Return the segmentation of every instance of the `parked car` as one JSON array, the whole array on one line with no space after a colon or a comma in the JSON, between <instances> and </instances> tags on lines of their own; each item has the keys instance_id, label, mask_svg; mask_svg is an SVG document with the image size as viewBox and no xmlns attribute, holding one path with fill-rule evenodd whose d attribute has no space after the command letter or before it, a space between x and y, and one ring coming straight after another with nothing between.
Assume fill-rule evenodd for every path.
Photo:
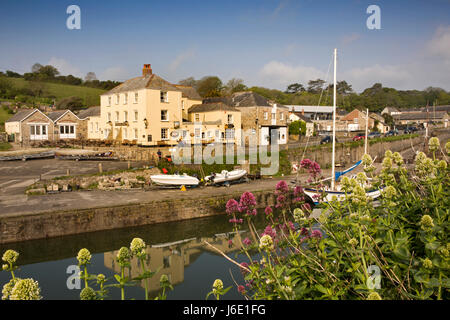
<instances>
[{"instance_id":1,"label":"parked car","mask_svg":"<svg viewBox=\"0 0 450 320\"><path fill-rule=\"evenodd\" d=\"M396 128L395 130L391 130L386 133L385 132L385 137L391 136L395 136L399 134L398 130Z\"/></svg>"},{"instance_id":2,"label":"parked car","mask_svg":"<svg viewBox=\"0 0 450 320\"><path fill-rule=\"evenodd\" d=\"M372 138L376 138L381 137L381 133L377 132L372 132L368 134L368 138L370 139Z\"/></svg>"},{"instance_id":3,"label":"parked car","mask_svg":"<svg viewBox=\"0 0 450 320\"><path fill-rule=\"evenodd\" d=\"M322 139L320 142L320 144L324 144L329 143L332 141L332 137L328 135L323 138ZM337 138L335 138L335 142L337 143L338 142Z\"/></svg>"},{"instance_id":4,"label":"parked car","mask_svg":"<svg viewBox=\"0 0 450 320\"><path fill-rule=\"evenodd\" d=\"M358 141L364 139L365 139L365 134L363 133L358 133L358 134L354 136L352 140L354 141Z\"/></svg>"},{"instance_id":5,"label":"parked car","mask_svg":"<svg viewBox=\"0 0 450 320\"><path fill-rule=\"evenodd\" d=\"M418 131L418 128L417 128L413 126L409 127L408 127L404 130L404 134L410 134L415 132Z\"/></svg>"}]
</instances>

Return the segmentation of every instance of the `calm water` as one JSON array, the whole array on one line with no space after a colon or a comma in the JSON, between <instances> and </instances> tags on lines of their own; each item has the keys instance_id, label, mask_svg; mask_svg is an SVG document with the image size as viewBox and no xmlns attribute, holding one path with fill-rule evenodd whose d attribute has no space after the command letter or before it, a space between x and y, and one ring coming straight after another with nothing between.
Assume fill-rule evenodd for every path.
<instances>
[{"instance_id":1,"label":"calm water","mask_svg":"<svg viewBox=\"0 0 450 320\"><path fill-rule=\"evenodd\" d=\"M240 262L248 260L243 256L237 256L237 239L232 233L232 228L227 216L218 216L208 218L138 227L41 240L37 240L0 246L1 255L6 249L13 249L21 253L17 264L21 267L14 274L21 278L31 277L39 282L44 299L79 299L80 289L69 290L66 283L70 274L66 272L69 265L77 265L76 255L81 248L88 248L92 254L91 264L88 268L88 272L94 274L103 273L108 278L121 271L115 259L118 249L123 246L128 247L133 237L140 237L148 244L147 251L150 255L147 265L153 271L159 267L163 268L149 282L149 291L153 298L159 293L159 279L162 274L167 274L175 289L167 294L167 299L195 299L204 300L209 291L214 280L218 278L222 279L225 287L234 286L223 299L243 299L236 289L230 273L239 284L244 284L238 267L213 251L202 242L206 240ZM142 286L126 287L125 294L127 299L144 299L144 290ZM109 299L120 299L120 289L109 288ZM10 272L0 272L0 287L10 280ZM132 261L131 276L137 276L140 271L136 258ZM236 245L229 246L228 239L233 240ZM257 221L257 226L262 226L264 221ZM107 284L116 283L113 278Z\"/></svg>"}]
</instances>

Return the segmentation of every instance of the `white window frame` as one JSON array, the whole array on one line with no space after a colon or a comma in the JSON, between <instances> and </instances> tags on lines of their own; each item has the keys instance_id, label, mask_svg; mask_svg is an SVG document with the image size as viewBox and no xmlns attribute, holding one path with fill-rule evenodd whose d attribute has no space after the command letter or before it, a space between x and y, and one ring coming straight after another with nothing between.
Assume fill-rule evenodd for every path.
<instances>
[{"instance_id":1,"label":"white window frame","mask_svg":"<svg viewBox=\"0 0 450 320\"><path fill-rule=\"evenodd\" d=\"M268 111L264 112L263 117L264 115L264 120L268 120L268 112L266 112Z\"/></svg>"},{"instance_id":2,"label":"white window frame","mask_svg":"<svg viewBox=\"0 0 450 320\"><path fill-rule=\"evenodd\" d=\"M121 112L117 111L115 113L115 122L119 122L120 118L120 113Z\"/></svg>"},{"instance_id":3,"label":"white window frame","mask_svg":"<svg viewBox=\"0 0 450 320\"><path fill-rule=\"evenodd\" d=\"M77 130L76 129L76 124L74 123L64 123L58 125L59 138L62 139L75 139Z\"/></svg>"},{"instance_id":4,"label":"white window frame","mask_svg":"<svg viewBox=\"0 0 450 320\"><path fill-rule=\"evenodd\" d=\"M138 128L134 128L134 139L138 139Z\"/></svg>"},{"instance_id":5,"label":"white window frame","mask_svg":"<svg viewBox=\"0 0 450 320\"><path fill-rule=\"evenodd\" d=\"M139 93L137 92L135 92L134 97L134 103L138 103Z\"/></svg>"},{"instance_id":6,"label":"white window frame","mask_svg":"<svg viewBox=\"0 0 450 320\"><path fill-rule=\"evenodd\" d=\"M227 123L229 124L233 124L233 115L232 114L228 114L227 117Z\"/></svg>"},{"instance_id":7,"label":"white window frame","mask_svg":"<svg viewBox=\"0 0 450 320\"><path fill-rule=\"evenodd\" d=\"M118 105L120 101L120 95L118 94L116 94L116 105Z\"/></svg>"},{"instance_id":8,"label":"white window frame","mask_svg":"<svg viewBox=\"0 0 450 320\"><path fill-rule=\"evenodd\" d=\"M199 113L195 113L194 116L194 122L200 122L200 114Z\"/></svg>"},{"instance_id":9,"label":"white window frame","mask_svg":"<svg viewBox=\"0 0 450 320\"><path fill-rule=\"evenodd\" d=\"M29 124L30 128L29 130L30 134L30 140L48 140L48 124L34 123L33 124ZM45 128L45 130L46 134L43 134L43 128ZM39 134L36 134L37 130L38 132L37 128L39 128ZM32 127L34 130L34 134L32 134Z\"/></svg>"},{"instance_id":10,"label":"white window frame","mask_svg":"<svg viewBox=\"0 0 450 320\"><path fill-rule=\"evenodd\" d=\"M124 104L128 104L128 95L126 92L124 95Z\"/></svg>"},{"instance_id":11,"label":"white window frame","mask_svg":"<svg viewBox=\"0 0 450 320\"><path fill-rule=\"evenodd\" d=\"M127 122L128 120L128 112L126 111L124 111L124 122Z\"/></svg>"},{"instance_id":12,"label":"white window frame","mask_svg":"<svg viewBox=\"0 0 450 320\"><path fill-rule=\"evenodd\" d=\"M134 117L133 121L136 122L138 121L139 117L139 112L136 110L134 110Z\"/></svg>"},{"instance_id":13,"label":"white window frame","mask_svg":"<svg viewBox=\"0 0 450 320\"><path fill-rule=\"evenodd\" d=\"M112 102L112 97L110 96L108 96L108 106L111 106Z\"/></svg>"},{"instance_id":14,"label":"white window frame","mask_svg":"<svg viewBox=\"0 0 450 320\"><path fill-rule=\"evenodd\" d=\"M169 129L167 128L161 128L161 140L164 141L169 140ZM162 133L164 132L165 134Z\"/></svg>"}]
</instances>

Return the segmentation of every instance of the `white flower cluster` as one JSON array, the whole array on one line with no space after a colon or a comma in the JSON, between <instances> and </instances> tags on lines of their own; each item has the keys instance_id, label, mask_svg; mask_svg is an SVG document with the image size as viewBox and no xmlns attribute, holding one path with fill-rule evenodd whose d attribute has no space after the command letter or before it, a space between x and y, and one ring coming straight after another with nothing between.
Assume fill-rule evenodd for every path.
<instances>
[{"instance_id":1,"label":"white flower cluster","mask_svg":"<svg viewBox=\"0 0 450 320\"><path fill-rule=\"evenodd\" d=\"M120 264L121 264L125 263L129 261L131 257L131 253L129 249L127 247L123 247L121 248L120 248L118 253L117 255L117 259Z\"/></svg>"},{"instance_id":2,"label":"white flower cluster","mask_svg":"<svg viewBox=\"0 0 450 320\"><path fill-rule=\"evenodd\" d=\"M294 221L300 224L302 224L307 219L304 212L299 208L295 208L293 212Z\"/></svg>"},{"instance_id":3,"label":"white flower cluster","mask_svg":"<svg viewBox=\"0 0 450 320\"><path fill-rule=\"evenodd\" d=\"M265 250L270 251L274 249L274 247L273 240L271 236L266 234L267 235L263 235L260 239L260 242L259 247L263 250Z\"/></svg>"},{"instance_id":4,"label":"white flower cluster","mask_svg":"<svg viewBox=\"0 0 450 320\"><path fill-rule=\"evenodd\" d=\"M131 243L130 245L130 249L133 256L137 256L139 258L145 257L146 253L145 252L146 245L144 241L140 238L134 238Z\"/></svg>"},{"instance_id":5,"label":"white flower cluster","mask_svg":"<svg viewBox=\"0 0 450 320\"><path fill-rule=\"evenodd\" d=\"M77 259L80 265L84 265L89 264L92 256L89 250L85 248L83 248L78 252Z\"/></svg>"},{"instance_id":6,"label":"white flower cluster","mask_svg":"<svg viewBox=\"0 0 450 320\"><path fill-rule=\"evenodd\" d=\"M216 291L220 291L223 290L223 284L222 280L218 279L217 278L214 282L212 288L213 286L213 292L216 293L218 292Z\"/></svg>"},{"instance_id":7,"label":"white flower cluster","mask_svg":"<svg viewBox=\"0 0 450 320\"><path fill-rule=\"evenodd\" d=\"M13 250L7 250L3 255L2 260L10 264L10 265L14 264L17 260L19 256L19 253Z\"/></svg>"},{"instance_id":8,"label":"white flower cluster","mask_svg":"<svg viewBox=\"0 0 450 320\"><path fill-rule=\"evenodd\" d=\"M40 295L40 290L38 282L30 278L26 279L16 279L14 286L11 291L9 298L11 300L39 300L43 298Z\"/></svg>"}]
</instances>

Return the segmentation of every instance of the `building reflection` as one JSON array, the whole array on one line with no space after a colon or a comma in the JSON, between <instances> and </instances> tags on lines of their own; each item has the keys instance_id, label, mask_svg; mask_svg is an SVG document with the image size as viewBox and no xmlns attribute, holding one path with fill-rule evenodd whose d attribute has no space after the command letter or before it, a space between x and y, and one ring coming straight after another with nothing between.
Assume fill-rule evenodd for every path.
<instances>
[{"instance_id":1,"label":"building reflection","mask_svg":"<svg viewBox=\"0 0 450 320\"><path fill-rule=\"evenodd\" d=\"M160 269L152 278L147 279L149 292L152 297L156 296L160 290L160 285L159 281L162 274L167 275L172 285L174 286L184 281L184 269L195 261L203 253L208 252L215 255L219 253L204 243L206 241L224 253L230 253L236 251L241 247L240 242L236 233L231 232L229 233L217 234L211 237L207 237L186 239L174 242L160 244L148 246L146 251L148 255L146 262L146 269L153 271ZM118 250L104 253L104 265L116 273L120 273L120 266L116 259ZM140 261L134 256L131 261L131 269L126 269L127 276L131 278L137 277L142 271ZM240 238L245 239L245 233L240 232ZM142 281L140 286L144 287L144 282Z\"/></svg>"}]
</instances>

